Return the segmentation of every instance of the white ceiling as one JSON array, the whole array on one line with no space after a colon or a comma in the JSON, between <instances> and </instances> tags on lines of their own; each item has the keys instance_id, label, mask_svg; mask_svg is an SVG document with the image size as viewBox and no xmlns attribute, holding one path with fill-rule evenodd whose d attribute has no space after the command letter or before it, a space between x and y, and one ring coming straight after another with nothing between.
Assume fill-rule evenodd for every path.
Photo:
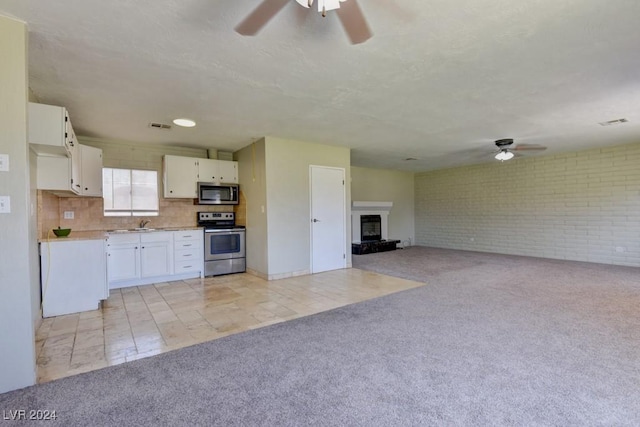
<instances>
[{"instance_id":1,"label":"white ceiling","mask_svg":"<svg viewBox=\"0 0 640 427\"><path fill-rule=\"evenodd\" d=\"M418 171L490 161L496 138L515 138L515 142L547 145L545 154L640 141L640 0L358 0L375 36L361 45L350 45L335 12L323 18L313 9L304 9L293 0L255 37L242 37L233 30L262 0L0 0L0 12L27 21L30 33L29 56L30 87L41 102L68 107L77 134L157 144L237 150L264 136L351 147L353 165ZM148 127L149 122L169 123L176 117L190 117L199 123L192 129L155 130ZM630 123L604 128L597 123L625 117Z\"/></svg>"}]
</instances>

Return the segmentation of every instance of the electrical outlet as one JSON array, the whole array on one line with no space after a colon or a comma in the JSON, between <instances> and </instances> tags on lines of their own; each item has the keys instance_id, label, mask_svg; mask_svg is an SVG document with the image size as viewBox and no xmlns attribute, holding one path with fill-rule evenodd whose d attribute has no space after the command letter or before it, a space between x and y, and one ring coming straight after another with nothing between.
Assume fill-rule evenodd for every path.
<instances>
[{"instance_id":1,"label":"electrical outlet","mask_svg":"<svg viewBox=\"0 0 640 427\"><path fill-rule=\"evenodd\" d=\"M11 212L10 205L10 196L0 196L0 213L9 213Z\"/></svg>"},{"instance_id":2,"label":"electrical outlet","mask_svg":"<svg viewBox=\"0 0 640 427\"><path fill-rule=\"evenodd\" d=\"M65 218L63 219L74 219L74 211L64 211L63 217Z\"/></svg>"},{"instance_id":3,"label":"electrical outlet","mask_svg":"<svg viewBox=\"0 0 640 427\"><path fill-rule=\"evenodd\" d=\"M0 171L8 172L9 170L9 155L7 154L0 154Z\"/></svg>"}]
</instances>

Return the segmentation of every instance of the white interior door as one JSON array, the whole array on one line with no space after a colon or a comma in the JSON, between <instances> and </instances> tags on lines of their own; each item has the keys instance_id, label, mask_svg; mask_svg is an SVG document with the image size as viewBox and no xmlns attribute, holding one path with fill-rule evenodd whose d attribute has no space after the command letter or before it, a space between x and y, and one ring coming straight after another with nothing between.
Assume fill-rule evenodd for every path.
<instances>
[{"instance_id":1,"label":"white interior door","mask_svg":"<svg viewBox=\"0 0 640 427\"><path fill-rule=\"evenodd\" d=\"M312 264L311 269L313 273L338 269L346 267L346 216L345 170L341 168L335 168L319 166L310 166L311 204L311 256Z\"/></svg>"}]
</instances>

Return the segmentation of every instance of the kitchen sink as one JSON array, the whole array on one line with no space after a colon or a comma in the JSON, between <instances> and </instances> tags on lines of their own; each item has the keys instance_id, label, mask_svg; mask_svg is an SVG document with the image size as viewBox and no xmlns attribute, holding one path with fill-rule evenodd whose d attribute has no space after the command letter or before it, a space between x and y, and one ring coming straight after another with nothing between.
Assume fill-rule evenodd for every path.
<instances>
[{"instance_id":1,"label":"kitchen sink","mask_svg":"<svg viewBox=\"0 0 640 427\"><path fill-rule=\"evenodd\" d=\"M136 228L130 231L154 231L157 229L153 228L148 228L144 227L146 228Z\"/></svg>"}]
</instances>

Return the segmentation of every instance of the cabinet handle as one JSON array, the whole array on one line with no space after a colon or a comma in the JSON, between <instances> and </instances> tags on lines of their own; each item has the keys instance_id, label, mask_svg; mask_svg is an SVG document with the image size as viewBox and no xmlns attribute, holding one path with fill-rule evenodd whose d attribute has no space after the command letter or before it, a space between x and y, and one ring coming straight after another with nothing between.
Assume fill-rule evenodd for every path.
<instances>
[{"instance_id":1,"label":"cabinet handle","mask_svg":"<svg viewBox=\"0 0 640 427\"><path fill-rule=\"evenodd\" d=\"M76 184L76 187L82 187L78 184Z\"/></svg>"},{"instance_id":2,"label":"cabinet handle","mask_svg":"<svg viewBox=\"0 0 640 427\"><path fill-rule=\"evenodd\" d=\"M83 190L88 191L88 187L84 187L86 188Z\"/></svg>"},{"instance_id":3,"label":"cabinet handle","mask_svg":"<svg viewBox=\"0 0 640 427\"><path fill-rule=\"evenodd\" d=\"M136 245L135 249L137 250L138 248Z\"/></svg>"},{"instance_id":4,"label":"cabinet handle","mask_svg":"<svg viewBox=\"0 0 640 427\"><path fill-rule=\"evenodd\" d=\"M172 189L171 191L170 189L170 193L173 193Z\"/></svg>"},{"instance_id":5,"label":"cabinet handle","mask_svg":"<svg viewBox=\"0 0 640 427\"><path fill-rule=\"evenodd\" d=\"M187 247L191 246L191 244L184 244L183 247Z\"/></svg>"},{"instance_id":6,"label":"cabinet handle","mask_svg":"<svg viewBox=\"0 0 640 427\"><path fill-rule=\"evenodd\" d=\"M190 266L184 266L183 269L192 268L192 266L188 265Z\"/></svg>"},{"instance_id":7,"label":"cabinet handle","mask_svg":"<svg viewBox=\"0 0 640 427\"><path fill-rule=\"evenodd\" d=\"M183 257L189 257L193 255L191 254L187 254L183 255Z\"/></svg>"}]
</instances>

